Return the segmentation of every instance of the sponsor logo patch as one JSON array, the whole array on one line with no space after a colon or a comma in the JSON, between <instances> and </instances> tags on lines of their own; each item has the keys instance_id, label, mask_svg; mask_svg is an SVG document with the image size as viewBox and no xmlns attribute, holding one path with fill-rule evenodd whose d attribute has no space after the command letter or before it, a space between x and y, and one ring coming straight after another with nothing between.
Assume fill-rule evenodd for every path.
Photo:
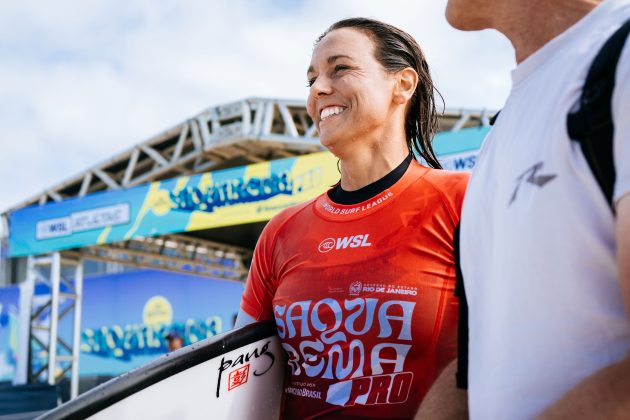
<instances>
[{"instance_id":1,"label":"sponsor logo patch","mask_svg":"<svg viewBox=\"0 0 630 420\"><path fill-rule=\"evenodd\" d=\"M394 196L394 193L391 191L387 191L380 197L371 201L371 202L362 204L354 207L345 207L343 208L334 206L334 205L328 202L324 201L321 205L324 210L331 214L340 215L351 215L355 214L372 209L380 205L390 198Z\"/></svg>"},{"instance_id":2,"label":"sponsor logo patch","mask_svg":"<svg viewBox=\"0 0 630 420\"><path fill-rule=\"evenodd\" d=\"M557 174L548 173L539 175L538 172L544 167L544 162L540 161L535 164L524 172L515 180L516 184L510 200L508 204L508 208L517 199L518 193L522 185L527 184L535 185L539 188L543 188L547 184L552 181L557 177Z\"/></svg>"},{"instance_id":3,"label":"sponsor logo patch","mask_svg":"<svg viewBox=\"0 0 630 420\"><path fill-rule=\"evenodd\" d=\"M321 393L321 391L312 390L305 388L290 387L286 387L285 390L286 393L301 397L304 397L316 399L320 399L322 398Z\"/></svg>"},{"instance_id":4,"label":"sponsor logo patch","mask_svg":"<svg viewBox=\"0 0 630 420\"><path fill-rule=\"evenodd\" d=\"M326 238L319 244L318 248L319 252L324 253L330 252L332 249L339 250L350 248L369 247L373 245L369 242L369 234L360 234L356 235L334 238Z\"/></svg>"},{"instance_id":5,"label":"sponsor logo patch","mask_svg":"<svg viewBox=\"0 0 630 420\"><path fill-rule=\"evenodd\" d=\"M335 247L336 241L335 239L331 238L326 238L320 243L318 248L319 252L324 253L326 253L330 251Z\"/></svg>"},{"instance_id":6,"label":"sponsor logo patch","mask_svg":"<svg viewBox=\"0 0 630 420\"><path fill-rule=\"evenodd\" d=\"M330 404L341 406L391 404L403 403L407 401L413 378L413 372L398 372L400 373L362 377L339 382L331 385L328 390L327 395L326 402Z\"/></svg>"},{"instance_id":7,"label":"sponsor logo patch","mask_svg":"<svg viewBox=\"0 0 630 420\"><path fill-rule=\"evenodd\" d=\"M361 293L362 285L363 284L359 281L354 281L356 282L352 282L349 287L349 295L357 296L358 295Z\"/></svg>"}]
</instances>

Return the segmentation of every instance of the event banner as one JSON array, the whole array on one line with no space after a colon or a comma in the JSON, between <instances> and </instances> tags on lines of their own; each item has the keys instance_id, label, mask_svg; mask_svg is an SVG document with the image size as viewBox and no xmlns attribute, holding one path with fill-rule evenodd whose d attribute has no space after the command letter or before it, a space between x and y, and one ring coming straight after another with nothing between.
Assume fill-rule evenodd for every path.
<instances>
[{"instance_id":1,"label":"event banner","mask_svg":"<svg viewBox=\"0 0 630 420\"><path fill-rule=\"evenodd\" d=\"M469 128L454 132L445 132L437 135L434 142L434 150L440 161L444 169L448 170L463 171L470 171L474 168L479 150L484 139L489 131L489 127L479 127L477 128Z\"/></svg>"},{"instance_id":2,"label":"event banner","mask_svg":"<svg viewBox=\"0 0 630 420\"><path fill-rule=\"evenodd\" d=\"M20 290L16 285L9 287L4 287L0 288L0 382L9 381L13 380L16 368L18 353L19 317L19 304Z\"/></svg>"},{"instance_id":3,"label":"event banner","mask_svg":"<svg viewBox=\"0 0 630 420\"><path fill-rule=\"evenodd\" d=\"M241 282L210 279L194 275L154 270L136 270L123 273L89 276L84 279L80 341L80 376L115 376L144 364L168 352L166 335L173 334L178 335L186 346L232 329L244 286ZM66 317L59 323L59 336L66 342L72 342L72 317ZM34 352L32 362L33 369L38 370L46 361L46 353ZM35 292L35 306L39 305L46 296L39 296L46 291L42 289ZM41 336L40 340L47 342L47 336ZM5 290L0 288L0 300ZM45 315L49 316L49 311L44 311Z\"/></svg>"},{"instance_id":4,"label":"event banner","mask_svg":"<svg viewBox=\"0 0 630 420\"><path fill-rule=\"evenodd\" d=\"M249 223L268 220L282 209L315 197L328 189L339 180L336 157L327 152L317 153L206 173L150 183L132 188L95 193L82 197L21 209L9 214L9 256L14 257L38 254L79 247L117 242L145 236L154 236ZM469 170L474 166L476 153L487 131L484 127L437 134L434 147L446 169Z\"/></svg>"},{"instance_id":5,"label":"event banner","mask_svg":"<svg viewBox=\"0 0 630 420\"><path fill-rule=\"evenodd\" d=\"M138 237L152 236L249 223L268 220L279 211L294 204L305 201L323 192L338 180L336 159L328 153L318 153L299 157L277 160L190 176L185 176L151 183L128 189L102 192L45 205L28 207L9 214L9 255L13 257L44 253L59 250L92 245L117 242Z\"/></svg>"}]
</instances>

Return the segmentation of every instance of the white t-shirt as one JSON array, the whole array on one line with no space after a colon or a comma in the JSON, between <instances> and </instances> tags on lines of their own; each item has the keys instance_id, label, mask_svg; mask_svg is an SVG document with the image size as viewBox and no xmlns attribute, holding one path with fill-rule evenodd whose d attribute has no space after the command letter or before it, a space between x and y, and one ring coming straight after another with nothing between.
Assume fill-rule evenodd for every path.
<instances>
[{"instance_id":1,"label":"white t-shirt","mask_svg":"<svg viewBox=\"0 0 630 420\"><path fill-rule=\"evenodd\" d=\"M483 145L466 194L461 223L461 260L469 308L469 400L471 419L530 419L551 405L582 380L596 371L623 358L630 348L630 330L619 287L615 256L614 217L578 145L569 139L566 126L567 115L579 99L584 79L595 55L609 36L630 17L630 0L608 0L521 63L512 73L513 86L505 106ZM614 191L615 201L630 190L630 40L620 58L612 107L615 125L614 150L617 179Z\"/></svg>"}]
</instances>

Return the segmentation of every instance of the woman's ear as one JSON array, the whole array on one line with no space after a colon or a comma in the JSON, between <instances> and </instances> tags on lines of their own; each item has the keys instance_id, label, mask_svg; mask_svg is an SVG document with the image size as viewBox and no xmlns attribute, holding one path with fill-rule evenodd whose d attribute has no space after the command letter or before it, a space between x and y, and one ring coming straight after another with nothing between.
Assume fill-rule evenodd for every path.
<instances>
[{"instance_id":1,"label":"woman's ear","mask_svg":"<svg viewBox=\"0 0 630 420\"><path fill-rule=\"evenodd\" d=\"M396 85L394 91L394 101L398 104L406 104L412 97L416 89L418 82L418 75L416 71L410 67L408 67L396 73Z\"/></svg>"}]
</instances>

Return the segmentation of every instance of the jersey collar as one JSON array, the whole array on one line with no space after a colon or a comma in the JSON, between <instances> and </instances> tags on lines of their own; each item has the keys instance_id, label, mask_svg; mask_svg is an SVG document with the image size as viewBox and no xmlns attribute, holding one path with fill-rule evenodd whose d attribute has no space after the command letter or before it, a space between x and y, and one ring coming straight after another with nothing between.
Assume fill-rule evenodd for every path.
<instances>
[{"instance_id":1,"label":"jersey collar","mask_svg":"<svg viewBox=\"0 0 630 420\"><path fill-rule=\"evenodd\" d=\"M349 205L344 205L338 204L329 199L328 192L321 195L315 200L314 207L317 214L326 219L334 221L339 221L354 220L362 218L374 213L387 206L398 198L405 189L418 179L428 172L429 168L420 165L417 161L413 160L405 173L395 184L369 199L357 204Z\"/></svg>"}]
</instances>

